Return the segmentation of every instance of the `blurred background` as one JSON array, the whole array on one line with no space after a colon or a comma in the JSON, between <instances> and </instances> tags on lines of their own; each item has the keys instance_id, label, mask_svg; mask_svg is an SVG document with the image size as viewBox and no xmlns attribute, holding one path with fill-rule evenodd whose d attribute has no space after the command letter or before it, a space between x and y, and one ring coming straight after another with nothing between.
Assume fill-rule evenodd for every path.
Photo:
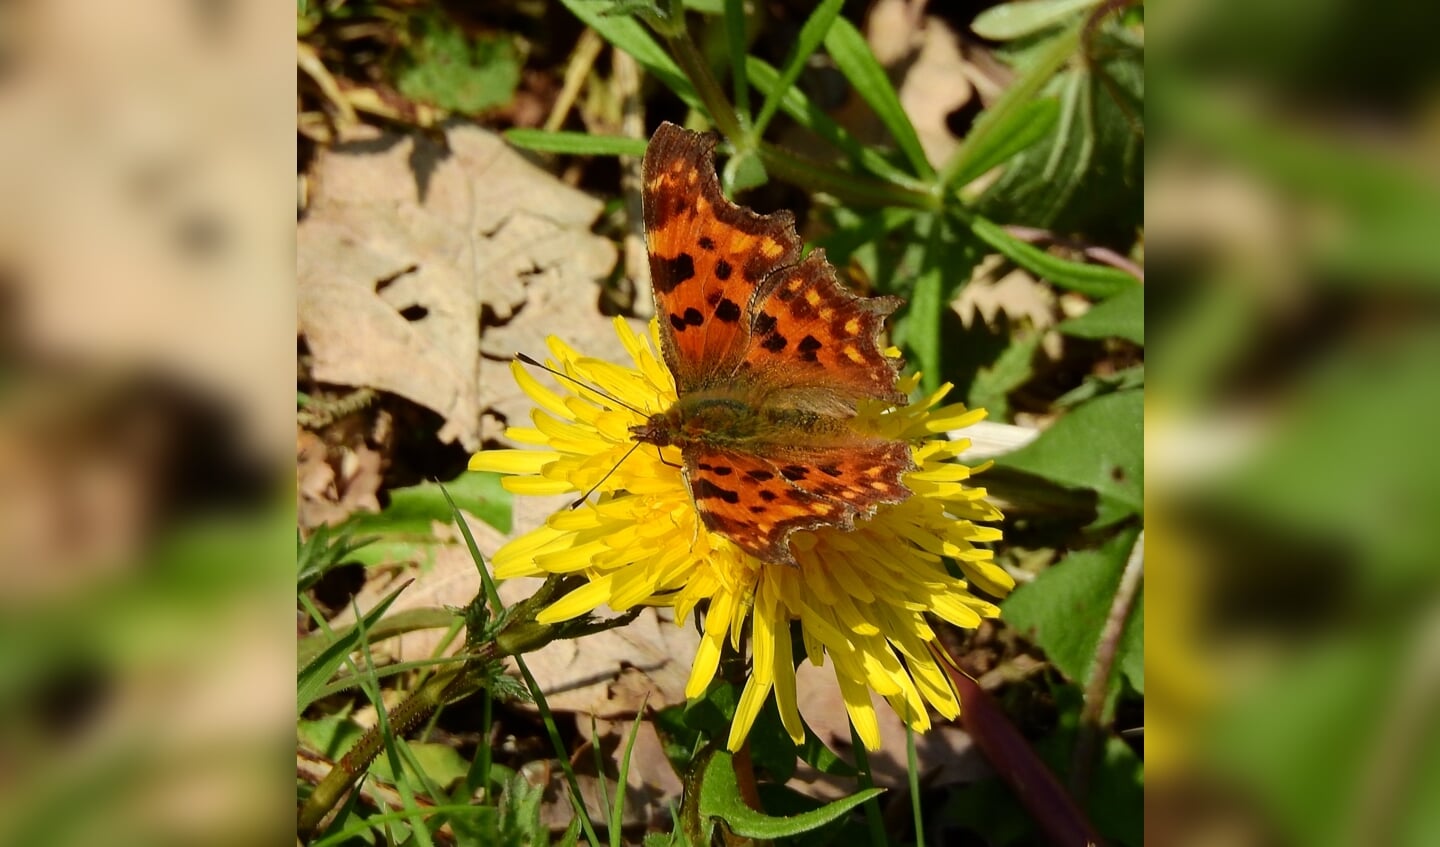
<instances>
[{"instance_id":1,"label":"blurred background","mask_svg":"<svg viewBox=\"0 0 1440 847\"><path fill-rule=\"evenodd\" d=\"M293 425L294 17L287 3L165 2L97 4L67 1L6 3L0 9L0 315L0 775L0 844L260 844L286 841L292 814L283 761L293 694L293 603L285 590L294 562Z\"/></svg>"},{"instance_id":2,"label":"blurred background","mask_svg":"<svg viewBox=\"0 0 1440 847\"><path fill-rule=\"evenodd\" d=\"M1156 38L1147 68L1154 142L1147 161L1147 223L1153 376L1146 398L1151 613L1147 630L1147 841L1191 844L1434 844L1440 840L1440 607L1436 509L1440 495L1434 427L1440 347L1435 294L1440 272L1440 67L1428 33L1436 31L1436 7L1397 3L1249 2L1161 3L1148 18Z\"/></svg>"},{"instance_id":3,"label":"blurred background","mask_svg":"<svg viewBox=\"0 0 1440 847\"><path fill-rule=\"evenodd\" d=\"M295 23L287 4L222 2L97 4L55 0L0 6L0 457L0 844L263 843L286 839L292 793L284 765L292 687L294 205ZM1146 402L1151 514L1147 660L1147 842L1191 844L1440 844L1440 596L1436 596L1440 467L1433 435L1440 347L1440 63L1434 7L1400 2L1181 0L1146 10L1160 40L1151 49L1147 222L1155 372Z\"/></svg>"}]
</instances>

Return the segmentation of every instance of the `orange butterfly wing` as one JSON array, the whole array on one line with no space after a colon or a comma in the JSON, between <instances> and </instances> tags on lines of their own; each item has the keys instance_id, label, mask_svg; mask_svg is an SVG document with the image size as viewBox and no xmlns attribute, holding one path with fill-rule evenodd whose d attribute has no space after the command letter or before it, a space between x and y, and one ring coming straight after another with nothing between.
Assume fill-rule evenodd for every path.
<instances>
[{"instance_id":1,"label":"orange butterfly wing","mask_svg":"<svg viewBox=\"0 0 1440 847\"><path fill-rule=\"evenodd\" d=\"M643 164L645 222L663 357L676 382L679 399L673 408L637 430L637 438L653 444L680 444L687 482L703 523L764 561L795 564L788 537L795 531L830 526L846 529L884 503L899 502L910 495L901 478L914 467L907 443L863 435L849 426L859 402L867 397L898 404L906 398L895 388L900 362L883 355L878 339L885 318L902 302L895 298L859 298L842 287L821 250L800 261L800 241L788 212L762 216L732 203L722 194L713 163L714 139L667 123L654 133Z\"/></svg>"},{"instance_id":2,"label":"orange butterfly wing","mask_svg":"<svg viewBox=\"0 0 1440 847\"><path fill-rule=\"evenodd\" d=\"M772 458L751 453L699 447L686 455L685 471L701 518L707 528L727 536L741 548L767 562L795 564L788 542L791 532L830 525L849 530L857 517L870 516L881 503L899 502L910 494L901 478L912 466L908 444L860 437L827 449L778 450Z\"/></svg>"},{"instance_id":3,"label":"orange butterfly wing","mask_svg":"<svg viewBox=\"0 0 1440 847\"><path fill-rule=\"evenodd\" d=\"M643 198L648 250L664 357L681 393L700 390L720 383L734 372L749 341L752 296L774 270L794 263L800 256L800 243L788 211L764 217L734 204L723 196L713 164L714 136L695 133L665 122L655 133L644 157Z\"/></svg>"}]
</instances>

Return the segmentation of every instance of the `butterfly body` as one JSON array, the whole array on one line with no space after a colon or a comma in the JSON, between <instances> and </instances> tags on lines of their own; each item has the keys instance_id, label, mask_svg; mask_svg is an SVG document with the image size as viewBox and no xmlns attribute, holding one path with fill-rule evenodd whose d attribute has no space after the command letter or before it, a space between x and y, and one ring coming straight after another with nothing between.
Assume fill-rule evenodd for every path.
<instances>
[{"instance_id":1,"label":"butterfly body","mask_svg":"<svg viewBox=\"0 0 1440 847\"><path fill-rule=\"evenodd\" d=\"M765 562L795 564L789 540L794 531L831 526L847 528L882 504L899 502L910 495L901 477L914 467L908 444L866 432L855 423L861 401L905 402L896 385L899 362L882 354L878 340L886 316L901 304L897 298L860 298L842 288L821 250L800 259L800 242L789 213L762 216L725 199L713 167L712 138L664 123L653 137L644 162L645 219L662 352L676 383L677 402L631 430L637 442L680 448L686 481L704 525Z\"/></svg>"}]
</instances>

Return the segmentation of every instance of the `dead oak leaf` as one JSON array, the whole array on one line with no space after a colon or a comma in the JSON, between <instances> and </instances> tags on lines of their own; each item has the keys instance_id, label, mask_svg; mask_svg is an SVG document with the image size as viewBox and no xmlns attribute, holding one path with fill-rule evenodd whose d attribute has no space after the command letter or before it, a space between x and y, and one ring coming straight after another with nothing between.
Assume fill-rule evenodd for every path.
<instances>
[{"instance_id":1,"label":"dead oak leaf","mask_svg":"<svg viewBox=\"0 0 1440 847\"><path fill-rule=\"evenodd\" d=\"M480 447L480 344L482 305L503 322L527 301L529 280L537 275L552 278L569 292L596 292L595 282L614 266L615 246L587 231L601 209L601 202L567 186L521 157L497 136L470 125L450 125L443 145L418 134L385 133L372 128L322 154L314 170L314 200L297 231L298 317L312 357L311 372L316 381L387 390L439 412L447 420L438 437L476 451Z\"/></svg>"}]
</instances>

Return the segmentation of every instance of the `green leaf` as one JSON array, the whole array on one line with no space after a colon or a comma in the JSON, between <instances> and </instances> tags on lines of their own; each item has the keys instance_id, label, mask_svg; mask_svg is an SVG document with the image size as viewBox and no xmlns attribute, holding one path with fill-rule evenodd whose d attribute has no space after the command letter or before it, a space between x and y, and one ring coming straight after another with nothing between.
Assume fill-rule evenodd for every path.
<instances>
[{"instance_id":1,"label":"green leaf","mask_svg":"<svg viewBox=\"0 0 1440 847\"><path fill-rule=\"evenodd\" d=\"M532 784L523 771L517 770L507 780L499 802L501 843L509 845L543 845L549 843L549 832L542 820L542 810L545 787Z\"/></svg>"},{"instance_id":2,"label":"green leaf","mask_svg":"<svg viewBox=\"0 0 1440 847\"><path fill-rule=\"evenodd\" d=\"M1095 490L1100 496L1100 524L1110 523L1132 514L1143 514L1143 391L1130 391L1100 397L1069 412L1030 444L997 460L999 464L1035 474L1065 486Z\"/></svg>"},{"instance_id":3,"label":"green leaf","mask_svg":"<svg viewBox=\"0 0 1440 847\"><path fill-rule=\"evenodd\" d=\"M747 122L751 114L749 82L747 78L747 20L744 0L723 0L723 10L727 50L732 76L735 109L743 124Z\"/></svg>"},{"instance_id":4,"label":"green leaf","mask_svg":"<svg viewBox=\"0 0 1440 847\"><path fill-rule=\"evenodd\" d=\"M371 610L362 616L360 622L299 670L297 678L297 714L302 714L316 698L319 692L349 654L360 646L362 633L377 622L399 595L411 583L407 581L384 598Z\"/></svg>"},{"instance_id":5,"label":"green leaf","mask_svg":"<svg viewBox=\"0 0 1440 847\"><path fill-rule=\"evenodd\" d=\"M1072 59L1066 68L1044 82L1027 102L1046 97L1058 98L1061 110L1053 132L1013 157L1001 175L976 202L975 209L990 220L1019 223L1063 233L1081 233L1094 243L1129 244L1143 225L1143 117L1145 113L1143 47L1109 19L1088 36L1087 60ZM1065 44L1069 39L1058 36L1041 43ZM1079 24L1064 30L1072 33Z\"/></svg>"},{"instance_id":6,"label":"green leaf","mask_svg":"<svg viewBox=\"0 0 1440 847\"><path fill-rule=\"evenodd\" d=\"M513 146L541 152L581 155L608 155L642 157L648 143L643 139L612 136L600 136L577 132L555 131L517 128L504 131L503 135Z\"/></svg>"},{"instance_id":7,"label":"green leaf","mask_svg":"<svg viewBox=\"0 0 1440 847\"><path fill-rule=\"evenodd\" d=\"M753 132L757 138L762 135L780 104L780 94L793 88L806 62L829 32L843 6L844 0L822 0L802 26L793 51L787 59L777 84L771 87L756 119Z\"/></svg>"},{"instance_id":8,"label":"green leaf","mask_svg":"<svg viewBox=\"0 0 1440 847\"><path fill-rule=\"evenodd\" d=\"M562 4L609 43L631 55L651 75L658 79L690 107L703 111L703 105L693 87L675 63L638 21L633 18L606 13L613 8L612 4L590 0L561 0Z\"/></svg>"},{"instance_id":9,"label":"green leaf","mask_svg":"<svg viewBox=\"0 0 1440 847\"><path fill-rule=\"evenodd\" d=\"M778 96L779 108L792 119L849 156L857 165L875 175L901 185L915 187L919 184L915 178L893 164L877 151L862 143L832 119L797 87L781 88L779 71L762 60L752 56L746 56L745 65L748 78L760 91L768 96Z\"/></svg>"},{"instance_id":10,"label":"green leaf","mask_svg":"<svg viewBox=\"0 0 1440 847\"><path fill-rule=\"evenodd\" d=\"M1000 41L1006 41L1033 34L1060 23L1073 16L1078 12L1096 6L1100 0L1019 0L991 7L977 15L971 23L972 31L984 38Z\"/></svg>"},{"instance_id":11,"label":"green leaf","mask_svg":"<svg viewBox=\"0 0 1440 847\"><path fill-rule=\"evenodd\" d=\"M297 734L300 740L327 758L338 759L364 734L364 730L350 718L348 712L338 712L313 720L301 720L297 722Z\"/></svg>"},{"instance_id":12,"label":"green leaf","mask_svg":"<svg viewBox=\"0 0 1440 847\"><path fill-rule=\"evenodd\" d=\"M693 843L709 843L716 819L723 821L731 832L748 838L771 839L790 837L816 829L838 819L863 803L882 793L881 789L868 789L833 802L813 811L786 817L773 817L750 808L741 797L731 753L717 750L704 761L699 783L699 799L698 804L699 834L690 836Z\"/></svg>"},{"instance_id":13,"label":"green leaf","mask_svg":"<svg viewBox=\"0 0 1440 847\"><path fill-rule=\"evenodd\" d=\"M820 772L832 775L846 777L854 777L858 772L854 767L836 754L815 734L802 717L802 723L805 733L805 741L797 751L802 760Z\"/></svg>"},{"instance_id":14,"label":"green leaf","mask_svg":"<svg viewBox=\"0 0 1440 847\"><path fill-rule=\"evenodd\" d=\"M427 779L441 788L448 788L465 775L468 764L452 745L443 743L423 743L410 741L406 743L414 759ZM396 775L392 772L388 759L382 756L373 763L370 770L372 774L387 782L396 782Z\"/></svg>"},{"instance_id":15,"label":"green leaf","mask_svg":"<svg viewBox=\"0 0 1440 847\"><path fill-rule=\"evenodd\" d=\"M1001 123L982 136L979 144L965 146L961 159L947 176L950 185L957 188L964 186L1043 139L1051 132L1059 117L1060 105L1054 98L1046 98L1025 103L1006 116Z\"/></svg>"},{"instance_id":16,"label":"green leaf","mask_svg":"<svg viewBox=\"0 0 1440 847\"><path fill-rule=\"evenodd\" d=\"M377 536L381 541L358 552L352 558L369 565L424 557L439 542L434 530L435 523L451 524L453 516L438 483L423 483L418 485L391 490L391 503L380 513L354 513L343 526ZM465 472L447 485L459 506L502 532L510 532L512 495L501 487L499 474L480 472Z\"/></svg>"},{"instance_id":17,"label":"green leaf","mask_svg":"<svg viewBox=\"0 0 1440 847\"><path fill-rule=\"evenodd\" d=\"M874 56L860 32L844 18L836 18L825 38L825 46L841 72L865 101L869 104L894 138L916 175L926 180L934 178L934 171L884 69Z\"/></svg>"},{"instance_id":18,"label":"green leaf","mask_svg":"<svg viewBox=\"0 0 1440 847\"><path fill-rule=\"evenodd\" d=\"M473 39L441 15L418 18L415 25L420 31L409 52L410 64L396 72L396 87L409 99L433 104L449 111L471 114L508 103L513 97L520 79L520 59L509 38L502 36L478 36Z\"/></svg>"},{"instance_id":19,"label":"green leaf","mask_svg":"<svg viewBox=\"0 0 1440 847\"><path fill-rule=\"evenodd\" d=\"M1139 282L1134 276L1110 267L1077 263L1062 259L1013 237L1000 226L982 217L976 216L967 222L975 235L1003 255L1035 274L1061 287L1097 298L1108 298L1139 286Z\"/></svg>"},{"instance_id":20,"label":"green leaf","mask_svg":"<svg viewBox=\"0 0 1440 847\"><path fill-rule=\"evenodd\" d=\"M1106 394L1142 389L1145 384L1145 366L1141 364L1129 367L1113 374L1086 376L1081 385L1067 392L1054 400L1052 406L1057 409L1070 408Z\"/></svg>"},{"instance_id":21,"label":"green leaf","mask_svg":"<svg viewBox=\"0 0 1440 847\"><path fill-rule=\"evenodd\" d=\"M1433 708L1417 700L1420 667L1433 667L1431 655L1422 658L1424 631L1407 620L1413 616L1388 608L1384 619L1330 631L1288 651L1283 660L1272 660L1239 691L1228 692L1228 701L1208 720L1202 753L1206 767L1245 788L1255 807L1272 821L1278 838L1297 844L1338 844L1336 833L1358 832L1356 816L1365 814L1356 798L1373 789L1376 755L1403 755L1410 764L1386 796L1386 825L1402 832L1428 820L1431 832L1437 830L1435 796L1418 791L1417 771L1429 770L1429 782L1434 785L1436 765L1424 761L1440 749ZM1429 710L1410 713L1415 721L1407 732L1396 733L1395 722L1405 709ZM1386 843L1425 844L1429 841L1385 838ZM1389 745L1407 745L1404 753Z\"/></svg>"},{"instance_id":22,"label":"green leaf","mask_svg":"<svg viewBox=\"0 0 1440 847\"><path fill-rule=\"evenodd\" d=\"M1002 604L1002 618L1043 649L1050 662L1068 679L1080 686L1087 686L1101 634L1128 558L1138 536L1139 529L1130 529L1120 533L1099 550L1072 553L1043 572L1030 583L1017 588ZM1122 669L1136 659L1128 654L1131 650L1143 656L1143 642L1138 643L1131 630L1138 631L1144 621L1138 613L1143 599L1139 594L1126 622L1115 667ZM1112 695L1119 690L1122 674L1113 671L1106 688Z\"/></svg>"},{"instance_id":23,"label":"green leaf","mask_svg":"<svg viewBox=\"0 0 1440 847\"><path fill-rule=\"evenodd\" d=\"M989 367L981 368L977 373L967 397L967 406L971 408L985 408L992 419L999 421L1010 420L1009 394L1034 376L1033 359L1042 337L1035 332L1024 335L1016 335L1011 343Z\"/></svg>"},{"instance_id":24,"label":"green leaf","mask_svg":"<svg viewBox=\"0 0 1440 847\"><path fill-rule=\"evenodd\" d=\"M347 560L353 553L379 539L373 536L355 538L351 529L346 527L334 528L323 525L316 528L309 538L299 543L296 556L297 568L297 588L302 591L312 587L331 569Z\"/></svg>"},{"instance_id":25,"label":"green leaf","mask_svg":"<svg viewBox=\"0 0 1440 847\"><path fill-rule=\"evenodd\" d=\"M768 175L758 152L754 150L742 150L729 158L724 167L722 177L727 190L730 194L763 185L768 180Z\"/></svg>"},{"instance_id":26,"label":"green leaf","mask_svg":"<svg viewBox=\"0 0 1440 847\"><path fill-rule=\"evenodd\" d=\"M1145 302L1145 290L1143 286L1136 287L1093 306L1084 314L1060 323L1057 328L1062 332L1073 336L1096 339L1114 337L1125 339L1139 345L1144 346Z\"/></svg>"},{"instance_id":27,"label":"green leaf","mask_svg":"<svg viewBox=\"0 0 1440 847\"><path fill-rule=\"evenodd\" d=\"M903 336L905 348L913 353L922 375L924 390L930 392L939 387L941 376L941 348L940 329L941 313L944 307L942 292L944 270L938 262L931 262L915 281L903 320Z\"/></svg>"}]
</instances>

